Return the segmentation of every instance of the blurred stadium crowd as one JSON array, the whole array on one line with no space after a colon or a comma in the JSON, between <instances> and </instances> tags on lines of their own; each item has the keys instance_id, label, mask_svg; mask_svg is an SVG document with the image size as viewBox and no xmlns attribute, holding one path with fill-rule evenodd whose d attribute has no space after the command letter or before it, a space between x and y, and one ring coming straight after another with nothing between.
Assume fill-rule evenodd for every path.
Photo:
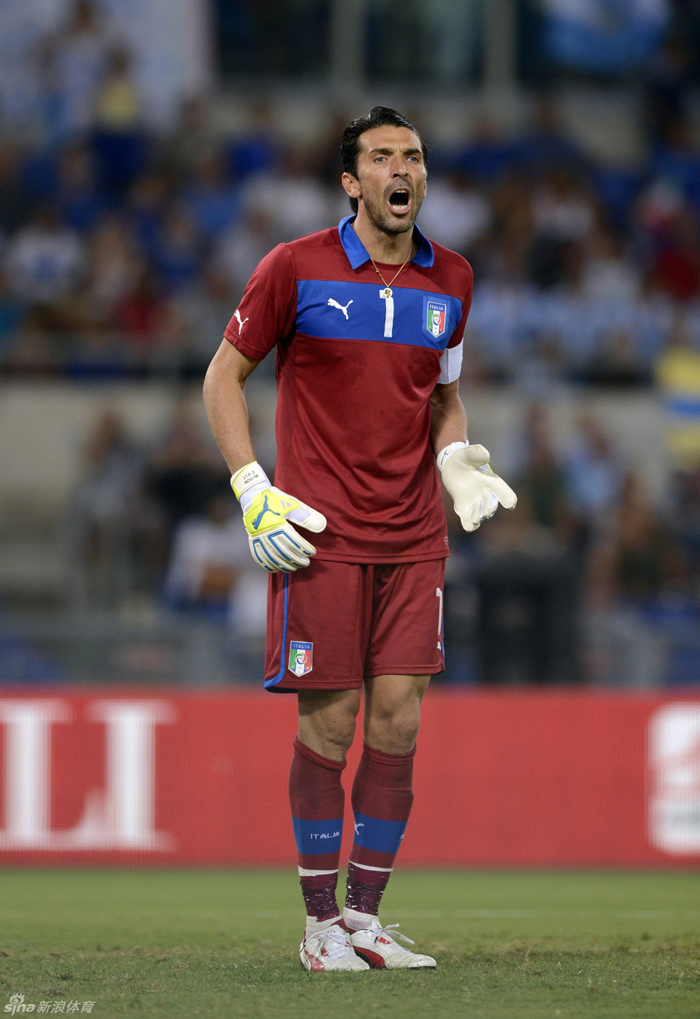
<instances>
[{"instance_id":1,"label":"blurred stadium crowd","mask_svg":"<svg viewBox=\"0 0 700 1019\"><path fill-rule=\"evenodd\" d=\"M88 2L79 2L66 26L43 42L38 52L47 111L44 138L22 146L5 136L0 157L0 331L3 374L140 375L151 371L198 375L257 261L275 244L334 223L349 210L339 184L338 138L347 119L345 111L330 119L317 144L295 144L279 129L272 104L255 105L246 130L232 138L215 134L206 98L186 101L177 127L167 136L147 131L127 51L105 30ZM650 381L658 358L671 338L700 344L700 234L700 157L684 107L683 71L690 57L682 40L668 40L645 84L646 154L636 167L601 165L580 149L559 123L555 101L543 96L518 138L503 138L484 114L460 138L432 152L430 194L419 219L425 233L470 258L478 283L469 325L471 377L486 379L566 380L628 384ZM430 124L411 110L429 138Z\"/></svg>"},{"instance_id":2,"label":"blurred stadium crowd","mask_svg":"<svg viewBox=\"0 0 700 1019\"><path fill-rule=\"evenodd\" d=\"M577 682L611 678L643 685L651 624L697 621L700 607L700 458L689 455L669 473L666 502L654 502L598 420L583 414L567 450L554 441L545 401L564 386L648 389L664 379L674 358L700 359L700 153L685 106L684 71L692 55L683 41L669 36L644 84L645 153L636 166L605 165L580 148L559 120L555 96L542 94L518 137L503 136L485 113L464 127L464 136L431 151L429 194L418 221L426 235L463 253L475 267L476 289L466 337L464 388L508 384L526 396L529 408L499 467L521 496L516 514L500 514L472 539L453 529L447 623L452 679L500 682ZM338 222L349 210L339 183L339 137L353 110L332 113L316 144L291 142L271 101L253 103L247 128L230 137L216 130L209 100L201 95L185 102L178 125L166 135L147 130L127 51L103 30L91 4L79 1L59 34L45 40L38 55L48 112L45 136L30 141L4 136L0 148L0 379L152 380L181 385L201 378L255 264L276 244ZM114 412L103 414L85 448L83 476L68 512L70 540L84 567L73 597L82 607L113 606L136 591L174 609L228 620L241 631L259 632L264 624L264 596L228 491L228 476L198 421L183 405L174 414L169 431L148 447L137 445ZM597 662L596 635L612 627L641 658L618 669ZM269 433L259 434L260 459L272 466L275 451ZM430 139L431 127L415 109L407 111ZM271 380L272 358L258 372Z\"/></svg>"}]
</instances>

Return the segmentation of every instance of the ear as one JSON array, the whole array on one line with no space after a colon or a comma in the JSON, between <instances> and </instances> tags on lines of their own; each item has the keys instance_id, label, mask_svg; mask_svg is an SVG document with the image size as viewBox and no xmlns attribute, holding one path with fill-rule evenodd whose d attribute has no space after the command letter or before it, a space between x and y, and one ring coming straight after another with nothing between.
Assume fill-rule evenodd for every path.
<instances>
[{"instance_id":1,"label":"ear","mask_svg":"<svg viewBox=\"0 0 700 1019\"><path fill-rule=\"evenodd\" d=\"M360 186L358 181L355 177L345 171L341 178L343 187L349 197L352 198L359 199L362 194Z\"/></svg>"}]
</instances>

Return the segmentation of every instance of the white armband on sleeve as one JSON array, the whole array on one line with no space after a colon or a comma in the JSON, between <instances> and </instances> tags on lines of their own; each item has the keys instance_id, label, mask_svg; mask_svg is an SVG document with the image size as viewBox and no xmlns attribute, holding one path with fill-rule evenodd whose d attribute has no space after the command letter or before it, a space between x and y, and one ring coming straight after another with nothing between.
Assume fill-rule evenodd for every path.
<instances>
[{"instance_id":1,"label":"white armband on sleeve","mask_svg":"<svg viewBox=\"0 0 700 1019\"><path fill-rule=\"evenodd\" d=\"M440 358L440 367L441 369L438 384L447 384L455 381L459 379L461 372L463 349L463 341L453 348L446 348L443 352Z\"/></svg>"}]
</instances>

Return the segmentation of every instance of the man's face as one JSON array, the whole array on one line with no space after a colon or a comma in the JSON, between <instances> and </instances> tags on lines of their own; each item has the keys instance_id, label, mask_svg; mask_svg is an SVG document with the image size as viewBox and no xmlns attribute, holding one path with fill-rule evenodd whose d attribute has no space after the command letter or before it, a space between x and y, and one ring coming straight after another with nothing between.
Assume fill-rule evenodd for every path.
<instances>
[{"instance_id":1,"label":"man's face","mask_svg":"<svg viewBox=\"0 0 700 1019\"><path fill-rule=\"evenodd\" d=\"M359 201L358 216L364 215L376 227L387 234L402 234L412 229L427 189L427 172L419 139L415 133L406 128L388 125L368 130L360 136L356 178L348 174L343 174L343 184L347 193Z\"/></svg>"}]
</instances>

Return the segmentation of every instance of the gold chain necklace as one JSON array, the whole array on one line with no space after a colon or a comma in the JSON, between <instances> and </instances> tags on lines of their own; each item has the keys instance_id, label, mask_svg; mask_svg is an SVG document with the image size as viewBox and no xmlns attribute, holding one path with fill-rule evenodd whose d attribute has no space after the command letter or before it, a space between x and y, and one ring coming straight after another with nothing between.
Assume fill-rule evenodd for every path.
<instances>
[{"instance_id":1,"label":"gold chain necklace","mask_svg":"<svg viewBox=\"0 0 700 1019\"><path fill-rule=\"evenodd\" d=\"M411 252L408 257L400 267L391 281L387 283L377 266L371 255L370 256L371 261L385 288L382 296L385 298L391 298L393 293L391 287L403 269L411 258Z\"/></svg>"}]
</instances>

